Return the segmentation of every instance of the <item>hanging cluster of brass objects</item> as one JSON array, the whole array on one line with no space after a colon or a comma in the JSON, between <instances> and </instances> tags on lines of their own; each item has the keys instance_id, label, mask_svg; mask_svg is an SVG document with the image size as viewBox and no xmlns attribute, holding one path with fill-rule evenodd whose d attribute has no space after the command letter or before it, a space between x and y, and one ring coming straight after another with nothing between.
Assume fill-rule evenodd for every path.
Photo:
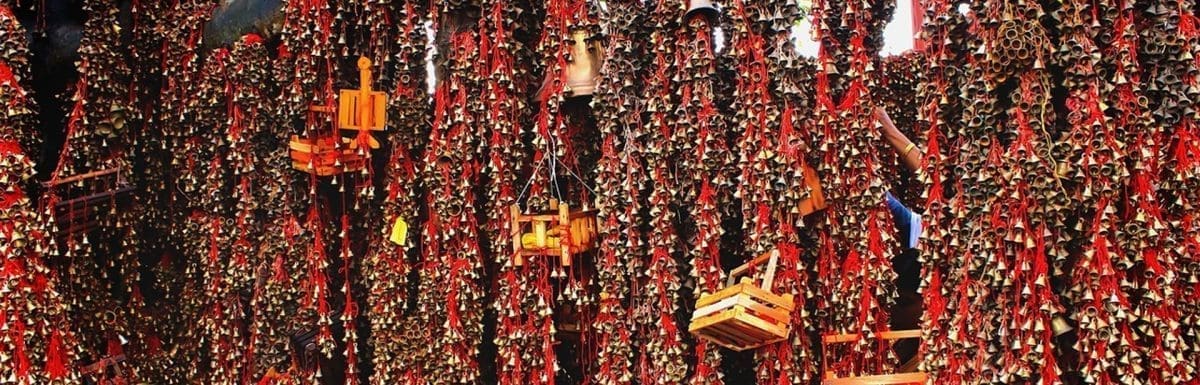
<instances>
[{"instance_id":1,"label":"hanging cluster of brass objects","mask_svg":"<svg viewBox=\"0 0 1200 385\"><path fill-rule=\"evenodd\" d=\"M79 352L70 345L76 329L70 326L66 304L58 291L60 286L58 275L53 272L47 262L49 229L47 219L40 215L30 196L34 178L34 158L29 152L38 148L36 120L33 115L33 95L29 90L29 51L25 44L25 31L18 22L10 2L0 2L0 104L5 112L0 115L0 179L4 187L0 189L0 267L0 325L4 331L0 335L0 344L6 347L0 355L0 378L10 382L65 384L77 382L78 378L68 367Z\"/></svg>"},{"instance_id":2,"label":"hanging cluster of brass objects","mask_svg":"<svg viewBox=\"0 0 1200 385\"><path fill-rule=\"evenodd\" d=\"M681 202L690 202L684 221L694 221L694 237L686 240L690 246L685 251L689 264L681 270L688 272L687 280L695 280L693 296L716 292L724 276L721 264L722 238L725 234L724 223L727 216L721 208L732 206L733 178L732 155L729 144L729 123L722 115L718 100L717 48L715 44L715 30L721 20L718 10L710 3L692 1L678 30L688 44L680 48L675 65L681 73L679 101L685 112L678 120L680 126L691 128L678 130L675 137L689 142L680 142L686 148L679 161L682 171ZM691 384L723 384L720 376L721 356L716 345L699 340L692 349L695 359ZM694 332L697 323L693 318L688 325L689 332Z\"/></svg>"},{"instance_id":3,"label":"hanging cluster of brass objects","mask_svg":"<svg viewBox=\"0 0 1200 385\"><path fill-rule=\"evenodd\" d=\"M482 336L483 299L484 293L482 286L483 254L479 241L480 227L476 210L474 185L478 183L482 158L479 145L482 140L481 117L482 100L473 97L480 89L480 78L474 73L474 66L479 57L479 34L470 28L450 32L445 56L438 61L444 65L441 78L434 93L433 119L428 143L421 161L420 177L426 193L424 199L429 218L419 227L422 246L420 280L417 293L417 323L429 328L424 354L429 357L440 356L444 359L421 361L427 380L439 383L469 383L477 380L479 375L477 344ZM446 17L451 10L438 10L439 17Z\"/></svg>"},{"instance_id":4,"label":"hanging cluster of brass objects","mask_svg":"<svg viewBox=\"0 0 1200 385\"><path fill-rule=\"evenodd\" d=\"M642 164L643 148L640 140L643 132L640 116L643 106L639 103L641 78L638 69L644 65L643 44L646 38L645 18L648 11L639 1L616 1L609 4L607 11L601 13L602 26L607 32L604 74L595 91L592 104L601 138L599 146L601 154L596 166L596 203L600 242L594 263L598 286L597 313L591 324L596 334L596 360L600 366L589 376L595 383L603 385L625 384L632 381L635 334L630 314L631 283L639 261L630 257L642 255L644 249L637 224L643 206L639 199L645 174Z\"/></svg>"},{"instance_id":5,"label":"hanging cluster of brass objects","mask_svg":"<svg viewBox=\"0 0 1200 385\"><path fill-rule=\"evenodd\" d=\"M496 315L497 374L496 383L506 385L548 382L551 378L545 369L547 364L538 360L546 354L541 326L545 325L545 313L548 305L543 298L541 306L537 306L546 281L541 277L533 277L515 262L522 256L513 253L512 235L515 216L512 209L517 203L522 183L521 166L527 159L526 148L514 144L521 143L530 112L526 90L533 83L528 69L517 64L532 59L535 54L528 43L518 38L517 30L533 27L526 11L530 5L523 1L493 0L482 4L483 19L490 22L481 26L481 39L492 50L483 54L482 62L494 64L478 66L477 70L486 83L485 120L491 133L486 142L491 150L485 171L491 181L487 190L487 217L501 219L488 221L488 238L493 239L490 253L495 258L497 269L494 308Z\"/></svg>"},{"instance_id":6,"label":"hanging cluster of brass objects","mask_svg":"<svg viewBox=\"0 0 1200 385\"><path fill-rule=\"evenodd\" d=\"M921 127L928 146L921 177L926 184L927 251L925 277L925 367L938 382L974 378L990 381L1185 383L1196 377L1194 340L1186 306L1166 299L1194 289L1196 279L1189 279L1190 242L1192 188L1180 189L1194 181L1195 112L1190 106L1195 90L1184 78L1196 79L1194 15L1187 14L1192 2L1162 2L1141 9L1130 2L1107 3L1067 2L1050 11L1028 2L983 1L972 3L968 15L941 1L927 5L925 31L929 65L919 100L922 106ZM960 359L954 352L970 352L978 358Z\"/></svg>"},{"instance_id":7,"label":"hanging cluster of brass objects","mask_svg":"<svg viewBox=\"0 0 1200 385\"><path fill-rule=\"evenodd\" d=\"M115 4L97 1L83 3L83 10L90 16L84 24L79 49L78 78L68 89L65 137L56 159L46 159L56 163L48 177L39 204L42 217L47 219L51 249L46 253L63 282L59 290L67 300L70 308L68 323L76 332L74 341L68 341L66 347L82 353L66 364L73 373L75 364L123 354L126 349L141 354L138 328L143 314L138 298L140 237L136 223L139 214L128 205L134 196L132 187L134 127L142 118L135 109L136 89L132 85L132 70L128 56L131 48L120 41L119 10ZM139 373L127 373L130 379L139 378Z\"/></svg>"},{"instance_id":8,"label":"hanging cluster of brass objects","mask_svg":"<svg viewBox=\"0 0 1200 385\"><path fill-rule=\"evenodd\" d=\"M395 64L394 74L383 84L393 84L389 108L395 122L405 122L387 133L392 152L384 169L385 177L381 212L375 221L366 222L373 234L369 239L370 251L363 263L363 275L368 290L367 301L369 305L361 310L370 323L371 364L374 369L371 381L381 383L414 383L419 377L426 347L425 327L415 322L409 302L410 296L408 277L414 266L411 261L417 248L416 228L420 202L420 181L417 177L417 154L428 134L431 106L427 103L425 57L425 32L421 26L429 18L425 2L406 2L402 4L372 4L368 6L367 17L372 27L372 39L380 40L380 52L375 61ZM394 53L382 48L390 45Z\"/></svg>"},{"instance_id":9,"label":"hanging cluster of brass objects","mask_svg":"<svg viewBox=\"0 0 1200 385\"><path fill-rule=\"evenodd\" d=\"M1195 104L1200 100L1200 26L1194 1L1041 4L1015 0L925 1L924 51L881 59L882 32L895 3L871 0L817 0L810 11L821 56L798 57L791 34L801 12L792 1L667 2L555 0L394 1L285 0L274 35L247 35L226 47L201 47L216 1L134 2L131 23L109 2L85 1L78 81L70 88L61 159L40 159L25 35L13 11L35 20L37 6L0 0L0 148L0 323L0 382L70 384L117 363L125 380L169 384L430 383L547 384L565 382L669 384L844 382L872 373L943 382L1187 383L1198 377L1200 306L1193 300L1199 289L1200 130ZM891 258L899 250L883 196L887 191L922 213L922 330L889 331L889 309L896 294ZM921 170L908 175L873 125L879 105L922 150ZM920 338L919 366L900 363L889 344L898 338ZM719 347L754 351L755 368L729 370L722 361L750 359ZM33 160L53 166L36 183Z\"/></svg>"},{"instance_id":10,"label":"hanging cluster of brass objects","mask_svg":"<svg viewBox=\"0 0 1200 385\"><path fill-rule=\"evenodd\" d=\"M901 363L879 334L890 330L889 311L896 297L895 274L892 268L893 254L897 252L893 224L885 203L890 173L896 172L885 163L887 146L876 127L873 110L886 101L871 96L872 91L884 87L886 74L878 63L884 25L891 19L894 3L883 1L836 0L816 3L812 9L814 37L822 46L817 58L812 107L815 121L810 129L814 134L811 157L820 162L815 168L821 178L826 202L830 206L814 228L816 253L815 320L822 340L839 334L860 336L850 343L825 345L821 352L822 378L830 382L839 377L847 381L867 375L892 373ZM910 101L894 101L907 107Z\"/></svg>"}]
</instances>

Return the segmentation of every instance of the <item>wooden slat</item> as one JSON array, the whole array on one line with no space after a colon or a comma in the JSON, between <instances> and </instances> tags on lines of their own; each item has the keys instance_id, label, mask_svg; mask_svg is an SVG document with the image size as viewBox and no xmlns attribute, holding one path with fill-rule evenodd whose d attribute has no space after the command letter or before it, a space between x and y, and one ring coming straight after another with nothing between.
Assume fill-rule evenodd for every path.
<instances>
[{"instance_id":1,"label":"wooden slat","mask_svg":"<svg viewBox=\"0 0 1200 385\"><path fill-rule=\"evenodd\" d=\"M726 321L735 317L737 313L731 312L722 312L693 321L689 326L689 332L692 332L703 329L717 323Z\"/></svg>"},{"instance_id":2,"label":"wooden slat","mask_svg":"<svg viewBox=\"0 0 1200 385\"><path fill-rule=\"evenodd\" d=\"M722 299L734 296L742 292L743 285L736 285L728 286L715 293L704 295L697 301L697 308L699 308L718 301Z\"/></svg>"},{"instance_id":3,"label":"wooden slat","mask_svg":"<svg viewBox=\"0 0 1200 385\"><path fill-rule=\"evenodd\" d=\"M767 331L778 337L785 337L788 333L788 329L772 323L767 322L756 316L742 312L741 312L735 317L740 321L747 323L756 327L761 330Z\"/></svg>"},{"instance_id":4,"label":"wooden slat","mask_svg":"<svg viewBox=\"0 0 1200 385\"><path fill-rule=\"evenodd\" d=\"M855 377L835 378L826 379L822 381L822 385L878 385L901 384L924 384L928 379L927 373L898 373L900 374L875 375Z\"/></svg>"},{"instance_id":5,"label":"wooden slat","mask_svg":"<svg viewBox=\"0 0 1200 385\"><path fill-rule=\"evenodd\" d=\"M108 206L94 203L104 201L109 201L122 198L117 195L122 195L133 191L135 187L129 186L125 186L116 189L97 193L71 199L64 201L57 202L55 206L56 210L66 211L75 210L82 210L83 208L95 206Z\"/></svg>"},{"instance_id":6,"label":"wooden slat","mask_svg":"<svg viewBox=\"0 0 1200 385\"><path fill-rule=\"evenodd\" d=\"M57 186L91 178L95 178L119 172L119 168L109 168L103 170L95 171L63 178L55 179L49 180L51 181L42 182L42 186L49 187Z\"/></svg>"},{"instance_id":7,"label":"wooden slat","mask_svg":"<svg viewBox=\"0 0 1200 385\"><path fill-rule=\"evenodd\" d=\"M588 218L596 216L598 212L595 208L590 210L577 211L569 213L569 218L573 220L583 218Z\"/></svg>"},{"instance_id":8,"label":"wooden slat","mask_svg":"<svg viewBox=\"0 0 1200 385\"><path fill-rule=\"evenodd\" d=\"M884 340L892 340L912 338L921 338L921 329L912 329L910 330L881 331L876 333L877 338ZM846 334L824 335L822 340L826 343L840 343L857 341L861 338L860 334L855 333L853 334Z\"/></svg>"},{"instance_id":9,"label":"wooden slat","mask_svg":"<svg viewBox=\"0 0 1200 385\"><path fill-rule=\"evenodd\" d=\"M736 328L745 335L753 337L754 345L759 346L763 345L767 341L779 338L777 334L778 330L766 330L747 321L759 319L755 316L743 313L734 320L728 322L729 325Z\"/></svg>"},{"instance_id":10,"label":"wooden slat","mask_svg":"<svg viewBox=\"0 0 1200 385\"><path fill-rule=\"evenodd\" d=\"M547 222L553 222L557 220L558 216L555 214L522 214L519 218L520 221L525 222L536 220Z\"/></svg>"},{"instance_id":11,"label":"wooden slat","mask_svg":"<svg viewBox=\"0 0 1200 385\"><path fill-rule=\"evenodd\" d=\"M759 347L786 339L788 332L788 328L765 320L754 314L750 314L743 307L735 307L732 309L723 311L719 313L698 319L692 322L689 328L690 332L727 348L739 351L751 349Z\"/></svg>"},{"instance_id":12,"label":"wooden slat","mask_svg":"<svg viewBox=\"0 0 1200 385\"><path fill-rule=\"evenodd\" d=\"M777 295L757 287L751 284L741 283L737 286L743 286L743 292L769 303L773 304L789 312L794 309L794 301L791 301L782 296Z\"/></svg>"},{"instance_id":13,"label":"wooden slat","mask_svg":"<svg viewBox=\"0 0 1200 385\"><path fill-rule=\"evenodd\" d=\"M341 169L333 166L329 166L318 164L310 168L306 162L297 162L293 161L293 167L302 171L313 173L319 176L328 176L337 174L346 171L357 171L363 166L361 162L343 162Z\"/></svg>"},{"instance_id":14,"label":"wooden slat","mask_svg":"<svg viewBox=\"0 0 1200 385\"><path fill-rule=\"evenodd\" d=\"M737 296L738 300L736 305L744 307L752 312L762 316L761 318L767 319L785 325L790 324L791 317L789 312L767 306L755 301L748 296Z\"/></svg>"},{"instance_id":15,"label":"wooden slat","mask_svg":"<svg viewBox=\"0 0 1200 385\"><path fill-rule=\"evenodd\" d=\"M727 285L732 285L735 280L735 278L747 272L750 268L769 260L772 256L777 254L779 250L773 250L763 254L742 265L735 268L730 272Z\"/></svg>"},{"instance_id":16,"label":"wooden slat","mask_svg":"<svg viewBox=\"0 0 1200 385\"><path fill-rule=\"evenodd\" d=\"M712 303L696 309L693 313L692 320L695 320L732 307L738 304L743 296L733 296L721 300L715 303Z\"/></svg>"},{"instance_id":17,"label":"wooden slat","mask_svg":"<svg viewBox=\"0 0 1200 385\"><path fill-rule=\"evenodd\" d=\"M736 351L741 351L758 345L763 337L755 333L747 331L745 326L739 324L736 318L730 318L704 328L702 332L709 335L720 336L724 342L723 346ZM730 310L729 315L735 315Z\"/></svg>"},{"instance_id":18,"label":"wooden slat","mask_svg":"<svg viewBox=\"0 0 1200 385\"><path fill-rule=\"evenodd\" d=\"M524 258L521 254L521 236L523 231L520 224L520 209L516 204L510 205L510 217L511 221L510 232L512 239L511 243L513 251L513 264L516 266L522 266L524 262Z\"/></svg>"},{"instance_id":19,"label":"wooden slat","mask_svg":"<svg viewBox=\"0 0 1200 385\"><path fill-rule=\"evenodd\" d=\"M718 337L722 345L728 348L736 350L742 349L746 346L754 342L750 337L743 334L736 330L729 327L724 323L718 323L704 329L704 334L713 337Z\"/></svg>"},{"instance_id":20,"label":"wooden slat","mask_svg":"<svg viewBox=\"0 0 1200 385\"><path fill-rule=\"evenodd\" d=\"M80 368L80 374L88 374L101 372L103 369L109 366L124 362L125 358L123 354L118 355L102 359L92 364Z\"/></svg>"}]
</instances>

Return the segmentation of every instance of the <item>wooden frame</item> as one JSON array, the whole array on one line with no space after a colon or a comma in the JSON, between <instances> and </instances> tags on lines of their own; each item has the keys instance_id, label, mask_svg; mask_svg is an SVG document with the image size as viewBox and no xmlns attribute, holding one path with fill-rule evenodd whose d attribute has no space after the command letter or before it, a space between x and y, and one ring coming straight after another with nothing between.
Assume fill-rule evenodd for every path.
<instances>
[{"instance_id":1,"label":"wooden frame","mask_svg":"<svg viewBox=\"0 0 1200 385\"><path fill-rule=\"evenodd\" d=\"M126 385L129 379L125 378L125 373L120 364L125 361L125 356L122 354L104 358L94 363L84 366L79 369L81 375L92 377L100 377L95 384L100 385ZM114 368L110 378L105 378L109 375L104 371L110 367Z\"/></svg>"},{"instance_id":2,"label":"wooden frame","mask_svg":"<svg viewBox=\"0 0 1200 385\"><path fill-rule=\"evenodd\" d=\"M54 214L57 223L66 226L65 233L87 232L98 226L100 216L109 214L100 211L106 209L115 209L126 205L134 188L132 184L125 180L119 166L105 169L51 180L41 184L49 193L62 200L55 201Z\"/></svg>"},{"instance_id":3,"label":"wooden frame","mask_svg":"<svg viewBox=\"0 0 1200 385\"><path fill-rule=\"evenodd\" d=\"M818 211L825 209L827 205L819 177L815 170L810 166L804 166L803 173L805 184L810 188L810 194L808 198L800 202L797 207L798 214L803 217Z\"/></svg>"},{"instance_id":4,"label":"wooden frame","mask_svg":"<svg viewBox=\"0 0 1200 385\"><path fill-rule=\"evenodd\" d=\"M515 204L510 207L513 262L515 266L523 266L525 257L540 256L558 256L563 267L572 265L573 255L595 249L597 229L596 209L571 211L568 204L559 202L555 199L551 199L549 212L529 214L522 214L520 207Z\"/></svg>"},{"instance_id":5,"label":"wooden frame","mask_svg":"<svg viewBox=\"0 0 1200 385\"><path fill-rule=\"evenodd\" d=\"M372 90L371 60L361 56L356 64L360 72L360 89L344 89L339 92L338 123L339 128L349 130L364 130L381 131L385 129L386 123L387 93Z\"/></svg>"},{"instance_id":6,"label":"wooden frame","mask_svg":"<svg viewBox=\"0 0 1200 385\"><path fill-rule=\"evenodd\" d=\"M319 137L314 139L302 138L293 134L289 143L289 151L293 167L298 170L321 176L327 176L339 174L348 171L358 171L365 167L365 158L357 153L358 148L355 142L338 136ZM334 144L336 140L341 140L343 150L339 152Z\"/></svg>"},{"instance_id":7,"label":"wooden frame","mask_svg":"<svg viewBox=\"0 0 1200 385\"><path fill-rule=\"evenodd\" d=\"M924 384L928 378L928 373L914 372L846 377L837 377L828 367L828 362L824 354L822 358L823 377L822 385L875 385L898 384ZM828 346L832 344L838 344L858 341L863 337L859 334L831 334L822 336L822 352L828 352ZM916 329L908 330L882 331L876 333L877 338L886 341L921 337L921 330Z\"/></svg>"},{"instance_id":8,"label":"wooden frame","mask_svg":"<svg viewBox=\"0 0 1200 385\"><path fill-rule=\"evenodd\" d=\"M715 293L703 293L698 300L688 331L703 339L736 351L752 349L787 339L791 323L791 312L795 308L792 294L776 295L771 290L780 251L775 250L763 254L731 271L725 288ZM755 285L755 278L738 276L749 273L753 267L767 262L767 267L761 276L759 285Z\"/></svg>"}]
</instances>

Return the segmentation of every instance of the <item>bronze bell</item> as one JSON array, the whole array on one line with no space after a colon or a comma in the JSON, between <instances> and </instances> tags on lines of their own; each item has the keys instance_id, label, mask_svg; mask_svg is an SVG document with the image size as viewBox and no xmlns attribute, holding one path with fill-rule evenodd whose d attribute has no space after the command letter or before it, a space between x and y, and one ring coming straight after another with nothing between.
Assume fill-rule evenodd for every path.
<instances>
[{"instance_id":1,"label":"bronze bell","mask_svg":"<svg viewBox=\"0 0 1200 385\"><path fill-rule=\"evenodd\" d=\"M1061 315L1057 315L1051 319L1051 328L1054 336L1060 336L1069 332L1074 329L1069 323L1066 318Z\"/></svg>"},{"instance_id":2,"label":"bronze bell","mask_svg":"<svg viewBox=\"0 0 1200 385\"><path fill-rule=\"evenodd\" d=\"M575 28L570 31L570 51L569 56L570 60L563 69L561 79L553 79L548 75L543 82L542 88L537 95L539 101L543 94L544 89L555 84L562 84L564 97L569 98L592 95L598 82L603 61L604 48L598 39L593 39L591 31L581 28Z\"/></svg>"},{"instance_id":3,"label":"bronze bell","mask_svg":"<svg viewBox=\"0 0 1200 385\"><path fill-rule=\"evenodd\" d=\"M689 6L687 12L685 13L684 20L689 20L696 15L700 15L708 19L710 23L718 20L719 16L719 11L713 3L709 0L689 0L688 3Z\"/></svg>"}]
</instances>

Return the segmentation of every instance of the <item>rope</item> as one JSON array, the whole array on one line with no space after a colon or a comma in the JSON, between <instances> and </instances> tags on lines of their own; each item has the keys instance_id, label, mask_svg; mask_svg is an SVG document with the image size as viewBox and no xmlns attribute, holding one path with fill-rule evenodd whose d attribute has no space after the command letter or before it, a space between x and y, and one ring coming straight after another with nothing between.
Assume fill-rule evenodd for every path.
<instances>
[{"instance_id":1,"label":"rope","mask_svg":"<svg viewBox=\"0 0 1200 385\"><path fill-rule=\"evenodd\" d=\"M516 200L518 202L525 197L525 194L532 183L534 179L532 178L533 177L529 178L519 194ZM540 161L537 166L533 172L533 175L536 175L543 165Z\"/></svg>"}]
</instances>

